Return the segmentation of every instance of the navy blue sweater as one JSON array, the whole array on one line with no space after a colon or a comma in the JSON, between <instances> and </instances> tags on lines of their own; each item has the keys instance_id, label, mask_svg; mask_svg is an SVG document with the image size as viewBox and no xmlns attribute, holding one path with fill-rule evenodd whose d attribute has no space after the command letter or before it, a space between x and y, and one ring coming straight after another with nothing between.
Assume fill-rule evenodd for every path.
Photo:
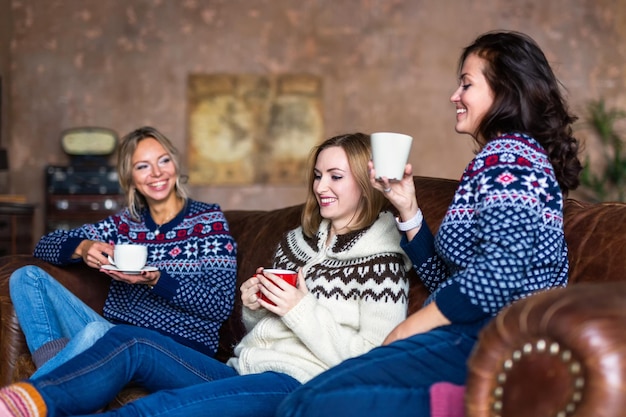
<instances>
[{"instance_id":1,"label":"navy blue sweater","mask_svg":"<svg viewBox=\"0 0 626 417\"><path fill-rule=\"evenodd\" d=\"M157 267L162 275L153 288L145 285L133 285L113 280L104 307L104 317L115 323L126 323L156 330L184 344L209 355L214 355L218 345L218 332L222 322L228 318L233 308L236 283L236 244L230 233L225 217L219 206L189 199L177 217L159 228L159 233L155 233L157 227L148 210L143 210L141 222L132 221L127 208L95 224L87 224L70 231L57 230L41 238L35 249L34 256L59 266L83 260L70 258L80 242L87 239L112 243L134 243L148 246L148 265Z\"/></svg>"},{"instance_id":2,"label":"navy blue sweater","mask_svg":"<svg viewBox=\"0 0 626 417\"><path fill-rule=\"evenodd\" d=\"M431 293L426 303L434 301L442 313L452 322L451 326L462 332L475 334L504 307L514 301L541 290L566 285L568 270L567 250L563 230L563 197L545 150L532 138L519 134L507 134L487 143L466 168L452 202L435 238L425 223L410 243L404 235L402 245L414 264L419 276Z\"/></svg>"}]
</instances>

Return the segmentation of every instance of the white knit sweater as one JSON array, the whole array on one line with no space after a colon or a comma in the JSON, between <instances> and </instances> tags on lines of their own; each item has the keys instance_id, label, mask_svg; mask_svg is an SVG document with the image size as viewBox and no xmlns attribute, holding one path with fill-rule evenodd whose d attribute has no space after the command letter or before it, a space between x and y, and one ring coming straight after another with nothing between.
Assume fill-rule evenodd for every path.
<instances>
[{"instance_id":1,"label":"white knit sweater","mask_svg":"<svg viewBox=\"0 0 626 417\"><path fill-rule=\"evenodd\" d=\"M346 359L360 355L381 344L389 332L406 317L408 301L408 281L406 273L412 265L399 244L400 238L393 216L385 211L370 228L334 237L329 247L325 246L329 225L329 221L323 221L316 236L312 239L304 236L301 228L290 231L280 243L275 256L275 267L292 269L303 268L309 293L290 311L282 318L264 309L252 311L244 307L243 320L249 332L235 348L233 357L227 362L241 374L246 374L273 371L287 374L303 383L322 372Z\"/></svg>"}]
</instances>

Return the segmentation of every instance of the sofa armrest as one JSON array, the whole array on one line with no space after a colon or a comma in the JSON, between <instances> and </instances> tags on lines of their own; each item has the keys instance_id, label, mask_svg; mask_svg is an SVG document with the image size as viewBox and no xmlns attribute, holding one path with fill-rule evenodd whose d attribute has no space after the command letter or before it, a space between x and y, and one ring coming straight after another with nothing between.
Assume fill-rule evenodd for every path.
<instances>
[{"instance_id":1,"label":"sofa armrest","mask_svg":"<svg viewBox=\"0 0 626 417\"><path fill-rule=\"evenodd\" d=\"M50 264L28 255L13 255L0 257L0 385L5 385L12 382L17 371L16 367L20 356L29 353L10 298L9 289L9 277L17 268L27 265L37 265L45 270L97 312L101 313L111 280L106 275L81 263L61 268Z\"/></svg>"},{"instance_id":2,"label":"sofa armrest","mask_svg":"<svg viewBox=\"0 0 626 417\"><path fill-rule=\"evenodd\" d=\"M469 371L465 401L467 417L505 416L512 417L553 415L562 416L621 415L626 408L623 384L626 379L626 282L607 283L582 283L540 293L519 301L505 309L481 332L479 341L468 362Z\"/></svg>"}]
</instances>

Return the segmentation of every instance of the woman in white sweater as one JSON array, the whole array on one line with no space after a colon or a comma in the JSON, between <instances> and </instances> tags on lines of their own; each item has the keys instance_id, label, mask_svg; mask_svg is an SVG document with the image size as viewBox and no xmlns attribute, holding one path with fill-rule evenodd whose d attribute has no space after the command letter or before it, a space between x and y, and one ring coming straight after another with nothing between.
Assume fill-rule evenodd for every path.
<instances>
[{"instance_id":1,"label":"woman in white sweater","mask_svg":"<svg viewBox=\"0 0 626 417\"><path fill-rule=\"evenodd\" d=\"M90 413L104 406L131 380L153 393L115 411L115 416L191 416L273 416L277 406L286 395L313 377L346 359L360 355L381 344L390 331L406 317L408 298L408 273L410 262L399 245L399 233L392 213L383 211L384 197L370 185L367 164L370 158L369 135L357 133L332 137L313 150L309 175L309 191L303 212L301 226L285 235L276 251L273 267L299 271L297 286L292 286L259 268L253 276L242 284L243 318L248 333L236 347L234 357L224 364L149 330L117 325L91 348L49 374L4 388L0 392L0 416L5 408L8 415L73 415ZM258 298L259 290L271 303Z\"/></svg>"}]
</instances>

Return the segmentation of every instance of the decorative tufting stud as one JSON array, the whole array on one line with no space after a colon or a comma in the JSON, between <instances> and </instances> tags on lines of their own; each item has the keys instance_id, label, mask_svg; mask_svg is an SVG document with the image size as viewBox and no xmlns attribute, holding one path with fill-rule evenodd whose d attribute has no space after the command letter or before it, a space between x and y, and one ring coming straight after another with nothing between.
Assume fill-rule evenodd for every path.
<instances>
[{"instance_id":1,"label":"decorative tufting stud","mask_svg":"<svg viewBox=\"0 0 626 417\"><path fill-rule=\"evenodd\" d=\"M557 417L567 417L573 414L576 410L577 405L582 399L582 389L585 385L585 381L584 377L579 375L582 371L582 366L580 362L574 359L571 350L561 350L561 345L557 342L548 343L545 339L540 339L533 343L525 343L522 348L513 351L510 358L505 359L502 365L502 370L496 377L497 385L493 390L492 417L500 417L503 409L504 385L507 380L507 375L524 356L528 356L534 353L540 354L547 353L551 356L555 356L560 355L561 361L567 365L570 375L577 376L573 382L574 391L571 396L570 400L562 410L558 411L555 415Z\"/></svg>"}]
</instances>

